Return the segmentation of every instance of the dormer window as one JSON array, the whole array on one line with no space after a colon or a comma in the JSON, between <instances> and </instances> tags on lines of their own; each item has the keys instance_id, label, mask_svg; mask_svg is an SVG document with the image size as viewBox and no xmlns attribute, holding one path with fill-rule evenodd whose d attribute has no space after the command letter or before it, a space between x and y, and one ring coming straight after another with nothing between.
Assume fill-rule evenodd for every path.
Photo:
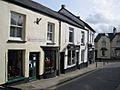
<instances>
[{"instance_id":1,"label":"dormer window","mask_svg":"<svg viewBox=\"0 0 120 90\"><path fill-rule=\"evenodd\" d=\"M74 29L70 27L69 28L69 41L70 43L74 43Z\"/></svg>"}]
</instances>

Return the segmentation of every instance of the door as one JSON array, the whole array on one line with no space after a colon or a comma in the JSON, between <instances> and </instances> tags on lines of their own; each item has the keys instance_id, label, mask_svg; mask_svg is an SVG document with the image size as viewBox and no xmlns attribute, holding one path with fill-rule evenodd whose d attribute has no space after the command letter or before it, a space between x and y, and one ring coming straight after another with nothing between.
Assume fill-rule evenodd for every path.
<instances>
[{"instance_id":1,"label":"door","mask_svg":"<svg viewBox=\"0 0 120 90\"><path fill-rule=\"evenodd\" d=\"M37 79L39 66L39 53L37 52L30 52L29 59L29 79L32 80Z\"/></svg>"},{"instance_id":2,"label":"door","mask_svg":"<svg viewBox=\"0 0 120 90\"><path fill-rule=\"evenodd\" d=\"M61 73L65 73L64 66L64 64L65 52L61 52L60 55L61 55L60 60L60 71Z\"/></svg>"},{"instance_id":3,"label":"door","mask_svg":"<svg viewBox=\"0 0 120 90\"><path fill-rule=\"evenodd\" d=\"M76 52L76 65L78 69L79 67L79 52Z\"/></svg>"}]
</instances>

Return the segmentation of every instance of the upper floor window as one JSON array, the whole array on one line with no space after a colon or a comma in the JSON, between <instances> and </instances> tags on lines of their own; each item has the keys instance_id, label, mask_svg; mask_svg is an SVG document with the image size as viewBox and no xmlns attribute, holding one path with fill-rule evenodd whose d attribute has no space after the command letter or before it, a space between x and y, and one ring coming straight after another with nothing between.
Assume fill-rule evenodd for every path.
<instances>
[{"instance_id":1,"label":"upper floor window","mask_svg":"<svg viewBox=\"0 0 120 90\"><path fill-rule=\"evenodd\" d=\"M102 42L102 47L106 47L106 41L104 39Z\"/></svg>"},{"instance_id":2,"label":"upper floor window","mask_svg":"<svg viewBox=\"0 0 120 90\"><path fill-rule=\"evenodd\" d=\"M120 41L116 41L116 46L120 47Z\"/></svg>"},{"instance_id":3,"label":"upper floor window","mask_svg":"<svg viewBox=\"0 0 120 90\"><path fill-rule=\"evenodd\" d=\"M74 29L70 27L69 28L69 42L73 43L74 41Z\"/></svg>"},{"instance_id":4,"label":"upper floor window","mask_svg":"<svg viewBox=\"0 0 120 90\"><path fill-rule=\"evenodd\" d=\"M54 41L54 36L55 24L53 23L48 22L48 26L47 35L47 41L51 43L55 42Z\"/></svg>"},{"instance_id":5,"label":"upper floor window","mask_svg":"<svg viewBox=\"0 0 120 90\"><path fill-rule=\"evenodd\" d=\"M25 27L25 16L21 14L15 12L11 12L11 18L10 31L10 38L16 40L22 40L23 38L24 31Z\"/></svg>"},{"instance_id":6,"label":"upper floor window","mask_svg":"<svg viewBox=\"0 0 120 90\"><path fill-rule=\"evenodd\" d=\"M84 44L85 43L84 39L85 41L85 35L83 31L81 33L81 44Z\"/></svg>"}]
</instances>

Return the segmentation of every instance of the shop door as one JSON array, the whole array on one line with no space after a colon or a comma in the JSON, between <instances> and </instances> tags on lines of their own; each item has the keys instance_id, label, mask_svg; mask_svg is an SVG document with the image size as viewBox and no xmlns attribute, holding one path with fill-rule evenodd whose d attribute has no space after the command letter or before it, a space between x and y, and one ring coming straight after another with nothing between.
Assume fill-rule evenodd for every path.
<instances>
[{"instance_id":1,"label":"shop door","mask_svg":"<svg viewBox=\"0 0 120 90\"><path fill-rule=\"evenodd\" d=\"M39 62L39 53L34 52L30 52L29 61L29 79L32 80L37 79L38 74Z\"/></svg>"},{"instance_id":2,"label":"shop door","mask_svg":"<svg viewBox=\"0 0 120 90\"><path fill-rule=\"evenodd\" d=\"M79 67L79 52L76 52L76 65L78 69Z\"/></svg>"}]
</instances>

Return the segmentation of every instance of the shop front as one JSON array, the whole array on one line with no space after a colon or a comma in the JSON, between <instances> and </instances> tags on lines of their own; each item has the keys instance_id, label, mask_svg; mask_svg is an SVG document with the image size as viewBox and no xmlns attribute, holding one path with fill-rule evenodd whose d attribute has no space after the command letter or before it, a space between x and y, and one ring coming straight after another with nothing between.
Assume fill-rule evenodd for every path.
<instances>
[{"instance_id":1,"label":"shop front","mask_svg":"<svg viewBox=\"0 0 120 90\"><path fill-rule=\"evenodd\" d=\"M23 63L25 59L24 56L24 50L8 50L8 83L11 82L17 81L23 79L24 78L23 71L23 65L24 67Z\"/></svg>"},{"instance_id":2,"label":"shop front","mask_svg":"<svg viewBox=\"0 0 120 90\"><path fill-rule=\"evenodd\" d=\"M51 78L56 76L57 74L58 68L58 64L57 66L58 62L58 58L59 60L58 53L58 47L42 47L44 51L44 76L43 74L44 78Z\"/></svg>"}]
</instances>

